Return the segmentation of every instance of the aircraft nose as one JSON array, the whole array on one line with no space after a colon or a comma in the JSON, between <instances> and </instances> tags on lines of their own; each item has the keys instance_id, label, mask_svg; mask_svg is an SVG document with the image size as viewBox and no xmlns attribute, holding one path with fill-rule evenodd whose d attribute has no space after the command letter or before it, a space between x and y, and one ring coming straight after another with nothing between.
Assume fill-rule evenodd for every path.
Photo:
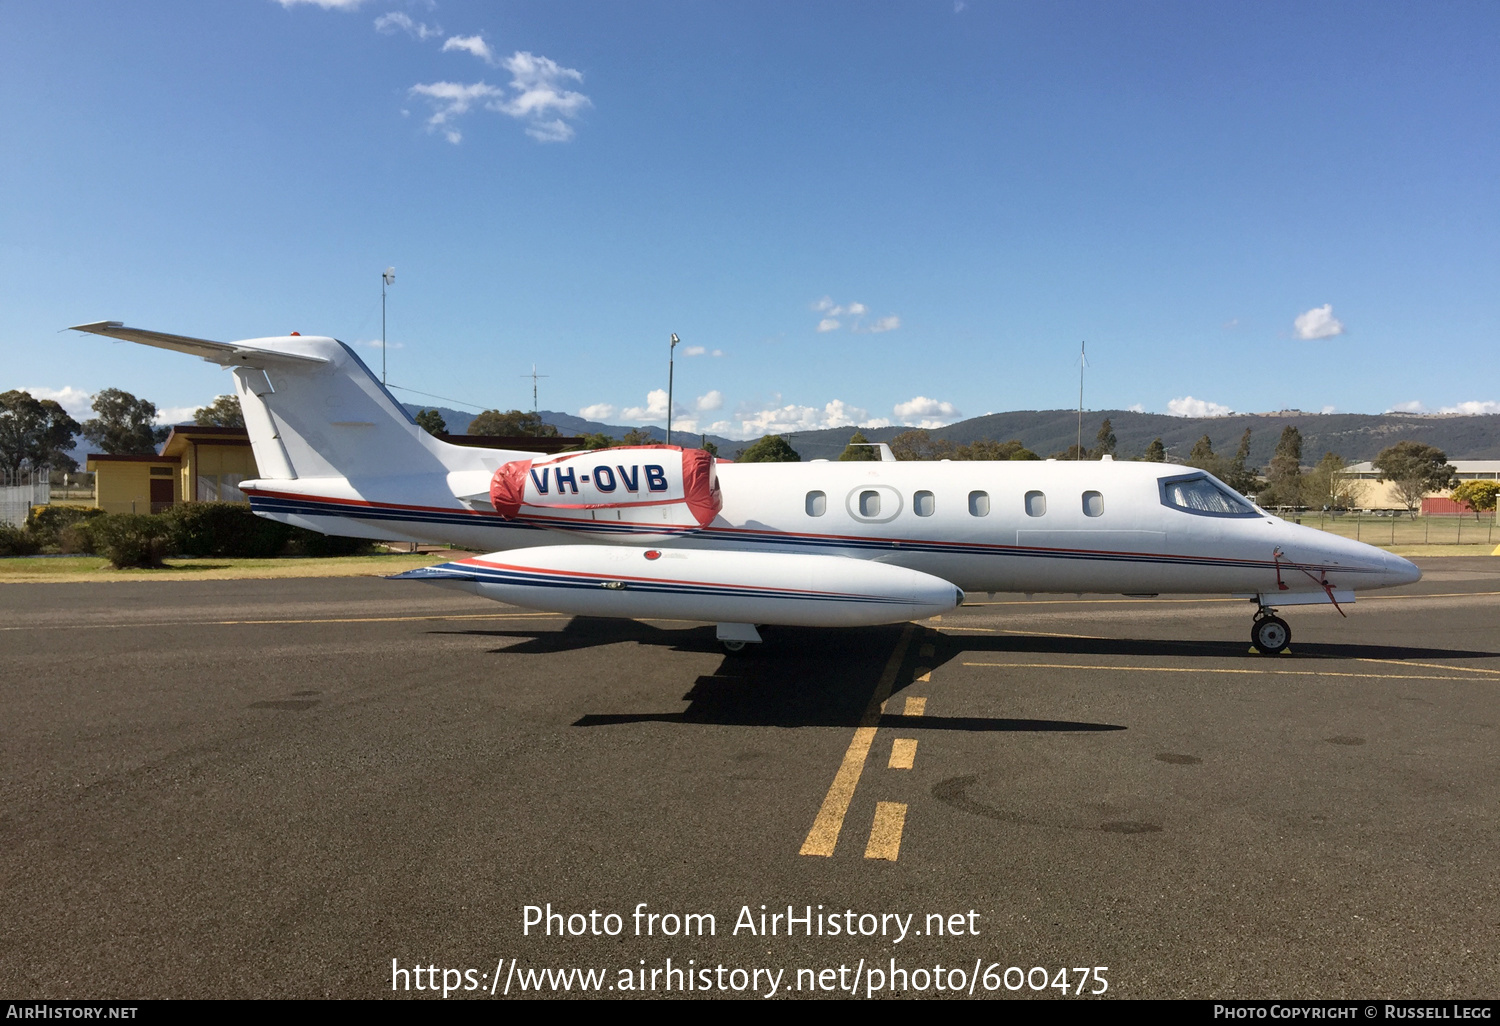
<instances>
[{"instance_id":1,"label":"aircraft nose","mask_svg":"<svg viewBox=\"0 0 1500 1026\"><path fill-rule=\"evenodd\" d=\"M1413 563L1406 559L1390 553L1385 553L1385 575L1391 586L1415 583L1421 579L1422 571Z\"/></svg>"}]
</instances>

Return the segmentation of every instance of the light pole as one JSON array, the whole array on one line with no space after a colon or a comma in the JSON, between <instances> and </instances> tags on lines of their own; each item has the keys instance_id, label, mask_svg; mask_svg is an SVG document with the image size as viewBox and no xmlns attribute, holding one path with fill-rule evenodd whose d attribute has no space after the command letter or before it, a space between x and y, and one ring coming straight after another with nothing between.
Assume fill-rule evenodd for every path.
<instances>
[{"instance_id":1,"label":"light pole","mask_svg":"<svg viewBox=\"0 0 1500 1026\"><path fill-rule=\"evenodd\" d=\"M670 336L669 355L669 379L668 402L666 436L666 444L671 445L672 408L675 347L680 341L676 334L672 332Z\"/></svg>"},{"instance_id":2,"label":"light pole","mask_svg":"<svg viewBox=\"0 0 1500 1026\"><path fill-rule=\"evenodd\" d=\"M382 317L382 380L382 385L386 385L386 288L394 284L394 267L388 267L382 274L382 293L381 297Z\"/></svg>"}]
</instances>

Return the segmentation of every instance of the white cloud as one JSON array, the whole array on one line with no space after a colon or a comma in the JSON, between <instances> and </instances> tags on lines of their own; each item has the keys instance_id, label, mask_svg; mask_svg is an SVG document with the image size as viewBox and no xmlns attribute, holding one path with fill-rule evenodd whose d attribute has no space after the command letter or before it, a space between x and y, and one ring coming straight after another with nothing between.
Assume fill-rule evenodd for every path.
<instances>
[{"instance_id":1,"label":"white cloud","mask_svg":"<svg viewBox=\"0 0 1500 1026\"><path fill-rule=\"evenodd\" d=\"M491 65L495 65L494 55L489 46L480 35L471 36L454 36L447 39L441 48L443 52L458 51L467 52Z\"/></svg>"},{"instance_id":2,"label":"white cloud","mask_svg":"<svg viewBox=\"0 0 1500 1026\"><path fill-rule=\"evenodd\" d=\"M1176 398L1168 402L1167 411L1169 415L1195 418L1228 416L1234 412L1231 408L1221 404L1199 399L1189 396Z\"/></svg>"},{"instance_id":3,"label":"white cloud","mask_svg":"<svg viewBox=\"0 0 1500 1026\"><path fill-rule=\"evenodd\" d=\"M897 329L902 325L899 316L891 315L878 319L867 325L864 320L870 308L862 302L852 302L845 305L835 303L830 296L826 295L811 305L811 309L823 315L818 322L816 331L824 333L840 329L845 323L838 318L851 318L848 329L856 333L880 333Z\"/></svg>"},{"instance_id":4,"label":"white cloud","mask_svg":"<svg viewBox=\"0 0 1500 1026\"><path fill-rule=\"evenodd\" d=\"M918 395L909 401L896 404L893 411L899 422L909 424L915 422L915 426L926 428L940 427L962 417L962 413L951 403Z\"/></svg>"},{"instance_id":5,"label":"white cloud","mask_svg":"<svg viewBox=\"0 0 1500 1026\"><path fill-rule=\"evenodd\" d=\"M851 406L840 400L833 400L821 407L790 404L773 408L756 410L743 406L735 413L739 429L719 432L735 437L752 437L770 433L780 433L846 426L884 427L891 423L885 419L870 419L866 410Z\"/></svg>"},{"instance_id":6,"label":"white cloud","mask_svg":"<svg viewBox=\"0 0 1500 1026\"><path fill-rule=\"evenodd\" d=\"M1296 317L1294 321L1295 332L1298 338L1305 340L1315 340L1334 337L1343 333L1345 329L1343 323L1333 316L1331 304L1326 304L1321 307L1313 308Z\"/></svg>"},{"instance_id":7,"label":"white cloud","mask_svg":"<svg viewBox=\"0 0 1500 1026\"><path fill-rule=\"evenodd\" d=\"M153 422L159 425L173 425L187 421L192 421L196 410L209 404L205 403L195 406L159 408Z\"/></svg>"},{"instance_id":8,"label":"white cloud","mask_svg":"<svg viewBox=\"0 0 1500 1026\"><path fill-rule=\"evenodd\" d=\"M665 420L667 413L668 392L663 389L654 389L648 393L647 404L643 407L627 407L621 412L622 419L634 421Z\"/></svg>"},{"instance_id":9,"label":"white cloud","mask_svg":"<svg viewBox=\"0 0 1500 1026\"><path fill-rule=\"evenodd\" d=\"M712 357L721 358L725 355L724 351L720 349L713 349L710 354Z\"/></svg>"},{"instance_id":10,"label":"white cloud","mask_svg":"<svg viewBox=\"0 0 1500 1026\"><path fill-rule=\"evenodd\" d=\"M525 130L527 135L541 142L563 142L572 138L576 132L561 119L554 119L549 121L534 122Z\"/></svg>"},{"instance_id":11,"label":"white cloud","mask_svg":"<svg viewBox=\"0 0 1500 1026\"><path fill-rule=\"evenodd\" d=\"M388 340L384 343L379 339L374 339L356 343L356 344L378 350L383 347L388 350L404 348L404 344L393 340Z\"/></svg>"},{"instance_id":12,"label":"white cloud","mask_svg":"<svg viewBox=\"0 0 1500 1026\"><path fill-rule=\"evenodd\" d=\"M483 82L468 84L441 82L413 86L409 93L427 98L435 110L427 123L430 131L441 131L450 143L458 143L463 136L453 122L476 106L527 122L526 134L541 142L561 142L572 138L575 130L563 119L576 117L593 102L584 94L567 88L568 82L582 82L582 72L561 66L548 58L520 50L498 64L511 72L510 92ZM478 36L472 37L454 37L445 43L444 49L463 49L477 54L476 42L488 54L488 48Z\"/></svg>"},{"instance_id":13,"label":"white cloud","mask_svg":"<svg viewBox=\"0 0 1500 1026\"><path fill-rule=\"evenodd\" d=\"M1145 411L1144 405L1140 403L1135 403L1125 409L1129 412L1140 413L1144 413Z\"/></svg>"},{"instance_id":14,"label":"white cloud","mask_svg":"<svg viewBox=\"0 0 1500 1026\"><path fill-rule=\"evenodd\" d=\"M375 29L384 34L393 34L397 31L403 31L420 41L443 34L439 26L429 26L424 23L416 22L407 14L400 12L390 12L376 18L374 22Z\"/></svg>"},{"instance_id":15,"label":"white cloud","mask_svg":"<svg viewBox=\"0 0 1500 1026\"><path fill-rule=\"evenodd\" d=\"M60 389L41 387L27 387L20 389L38 400L53 400L63 407L68 414L80 422L94 416L91 406L93 395L83 390L70 386L65 386Z\"/></svg>"},{"instance_id":16,"label":"white cloud","mask_svg":"<svg viewBox=\"0 0 1500 1026\"><path fill-rule=\"evenodd\" d=\"M426 98L435 110L427 122L430 131L441 131L450 143L458 143L462 137L460 132L452 126L452 121L465 114L477 103L487 103L503 100L504 91L483 82L464 84L443 81L430 84L419 84L410 88L409 93Z\"/></svg>"},{"instance_id":17,"label":"white cloud","mask_svg":"<svg viewBox=\"0 0 1500 1026\"><path fill-rule=\"evenodd\" d=\"M1326 415L1337 412L1335 405L1325 405L1321 408L1320 413Z\"/></svg>"},{"instance_id":18,"label":"white cloud","mask_svg":"<svg viewBox=\"0 0 1500 1026\"><path fill-rule=\"evenodd\" d=\"M723 405L723 396L720 390L712 390L704 395L697 398L695 402L695 410L701 412L721 409Z\"/></svg>"},{"instance_id":19,"label":"white cloud","mask_svg":"<svg viewBox=\"0 0 1500 1026\"><path fill-rule=\"evenodd\" d=\"M687 346L684 350L684 355L690 357L703 355L706 351L704 346Z\"/></svg>"},{"instance_id":20,"label":"white cloud","mask_svg":"<svg viewBox=\"0 0 1500 1026\"><path fill-rule=\"evenodd\" d=\"M578 412L579 416L592 421L607 421L614 418L616 414L616 408L613 404L599 403L583 407Z\"/></svg>"},{"instance_id":21,"label":"white cloud","mask_svg":"<svg viewBox=\"0 0 1500 1026\"><path fill-rule=\"evenodd\" d=\"M590 99L582 93L566 88L569 82L582 82L583 76L581 72L560 65L548 58L537 56L525 51L518 51L502 63L512 75L511 87L518 93L498 109L514 117L533 120L535 128L548 117L576 117L584 108L592 105ZM559 121L545 123L545 127L560 126L570 136L573 130Z\"/></svg>"},{"instance_id":22,"label":"white cloud","mask_svg":"<svg viewBox=\"0 0 1500 1026\"><path fill-rule=\"evenodd\" d=\"M1426 409L1423 403L1417 400L1412 400L1395 404L1389 412L1420 413L1425 413Z\"/></svg>"},{"instance_id":23,"label":"white cloud","mask_svg":"<svg viewBox=\"0 0 1500 1026\"><path fill-rule=\"evenodd\" d=\"M319 7L325 10L332 10L353 11L363 4L365 0L277 0L285 9L300 5L310 5Z\"/></svg>"},{"instance_id":24,"label":"white cloud","mask_svg":"<svg viewBox=\"0 0 1500 1026\"><path fill-rule=\"evenodd\" d=\"M1453 406L1442 407L1438 412L1446 414L1475 415L1487 415L1500 414L1500 402L1492 401L1469 401L1461 402Z\"/></svg>"}]
</instances>

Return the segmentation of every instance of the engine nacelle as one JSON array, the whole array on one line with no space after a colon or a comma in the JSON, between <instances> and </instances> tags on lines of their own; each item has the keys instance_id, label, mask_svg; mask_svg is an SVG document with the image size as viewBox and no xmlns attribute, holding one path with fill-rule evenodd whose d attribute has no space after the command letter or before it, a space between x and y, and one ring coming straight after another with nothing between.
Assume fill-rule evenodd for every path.
<instances>
[{"instance_id":1,"label":"engine nacelle","mask_svg":"<svg viewBox=\"0 0 1500 1026\"><path fill-rule=\"evenodd\" d=\"M965 596L954 584L932 575L899 566L841 556L796 553L725 551L626 545L565 544L503 551L406 572L397 578L429 581L524 607L578 615L828 627L865 626L921 619L945 613L961 604Z\"/></svg>"},{"instance_id":2,"label":"engine nacelle","mask_svg":"<svg viewBox=\"0 0 1500 1026\"><path fill-rule=\"evenodd\" d=\"M723 506L713 455L704 450L661 445L616 447L507 463L494 473L489 494L494 507L502 516L560 529L619 535L638 539L697 531L711 522Z\"/></svg>"}]
</instances>

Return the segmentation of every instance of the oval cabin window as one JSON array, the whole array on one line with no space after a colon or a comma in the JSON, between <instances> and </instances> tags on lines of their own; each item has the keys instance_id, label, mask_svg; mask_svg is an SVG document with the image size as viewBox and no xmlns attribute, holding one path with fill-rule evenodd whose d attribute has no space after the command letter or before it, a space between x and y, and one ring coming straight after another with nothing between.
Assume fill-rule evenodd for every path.
<instances>
[{"instance_id":1,"label":"oval cabin window","mask_svg":"<svg viewBox=\"0 0 1500 1026\"><path fill-rule=\"evenodd\" d=\"M815 517L825 515L827 502L826 494L821 491L811 491L807 494L805 503L807 515Z\"/></svg>"},{"instance_id":2,"label":"oval cabin window","mask_svg":"<svg viewBox=\"0 0 1500 1026\"><path fill-rule=\"evenodd\" d=\"M871 518L880 516L881 503L880 492L873 490L867 490L860 493L858 501L859 514L863 517Z\"/></svg>"},{"instance_id":3,"label":"oval cabin window","mask_svg":"<svg viewBox=\"0 0 1500 1026\"><path fill-rule=\"evenodd\" d=\"M1096 491L1085 491L1082 497L1083 512L1090 517L1097 517L1102 515L1103 511L1102 493Z\"/></svg>"},{"instance_id":4,"label":"oval cabin window","mask_svg":"<svg viewBox=\"0 0 1500 1026\"><path fill-rule=\"evenodd\" d=\"M969 493L968 500L969 511L972 516L980 517L987 516L990 511L990 501L988 493L983 491L974 491Z\"/></svg>"},{"instance_id":5,"label":"oval cabin window","mask_svg":"<svg viewBox=\"0 0 1500 1026\"><path fill-rule=\"evenodd\" d=\"M925 490L916 492L913 497L913 508L916 515L924 517L933 515L935 506L934 493Z\"/></svg>"},{"instance_id":6,"label":"oval cabin window","mask_svg":"<svg viewBox=\"0 0 1500 1026\"><path fill-rule=\"evenodd\" d=\"M1030 491L1025 494L1025 510L1028 516L1035 517L1040 517L1046 514L1046 499L1045 494L1039 491Z\"/></svg>"}]
</instances>

